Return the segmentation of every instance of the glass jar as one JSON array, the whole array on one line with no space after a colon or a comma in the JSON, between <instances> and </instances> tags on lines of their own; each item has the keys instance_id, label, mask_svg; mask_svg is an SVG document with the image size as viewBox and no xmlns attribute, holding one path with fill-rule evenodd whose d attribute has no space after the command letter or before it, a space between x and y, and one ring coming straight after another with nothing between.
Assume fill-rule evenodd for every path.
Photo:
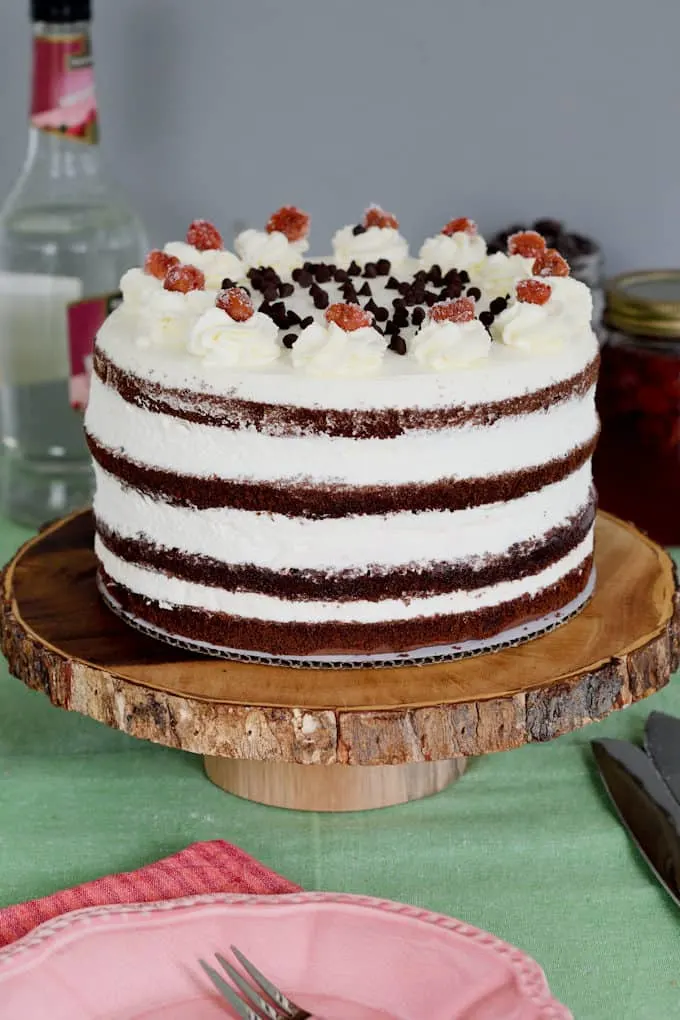
<instances>
[{"instance_id":1,"label":"glass jar","mask_svg":"<svg viewBox=\"0 0 680 1020\"><path fill-rule=\"evenodd\" d=\"M609 281L605 289L606 296L601 367L597 395L602 431L594 459L594 473L601 507L635 524L660 543L680 546L680 270L628 272Z\"/></svg>"}]
</instances>

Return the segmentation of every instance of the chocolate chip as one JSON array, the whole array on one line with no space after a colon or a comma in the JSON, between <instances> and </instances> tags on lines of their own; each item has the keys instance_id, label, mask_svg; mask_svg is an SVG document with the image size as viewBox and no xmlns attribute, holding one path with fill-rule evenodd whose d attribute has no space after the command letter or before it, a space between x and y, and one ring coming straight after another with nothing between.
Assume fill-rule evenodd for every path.
<instances>
[{"instance_id":1,"label":"chocolate chip","mask_svg":"<svg viewBox=\"0 0 680 1020\"><path fill-rule=\"evenodd\" d=\"M309 261L305 261L303 264L303 269L308 272L313 276L316 268L316 263Z\"/></svg>"},{"instance_id":2,"label":"chocolate chip","mask_svg":"<svg viewBox=\"0 0 680 1020\"><path fill-rule=\"evenodd\" d=\"M403 297L393 298L392 304L395 309L401 308L405 308L405 302Z\"/></svg>"},{"instance_id":3,"label":"chocolate chip","mask_svg":"<svg viewBox=\"0 0 680 1020\"><path fill-rule=\"evenodd\" d=\"M427 284L428 278L428 273L423 270L418 270L414 275L413 279L414 283L419 283L423 285Z\"/></svg>"},{"instance_id":4,"label":"chocolate chip","mask_svg":"<svg viewBox=\"0 0 680 1020\"><path fill-rule=\"evenodd\" d=\"M377 267L376 263L372 262L367 262L364 267L363 276L367 278L373 278L377 277L378 273Z\"/></svg>"},{"instance_id":5,"label":"chocolate chip","mask_svg":"<svg viewBox=\"0 0 680 1020\"><path fill-rule=\"evenodd\" d=\"M385 289L395 290L399 290L400 283L394 276L390 276L388 280L385 285Z\"/></svg>"},{"instance_id":6,"label":"chocolate chip","mask_svg":"<svg viewBox=\"0 0 680 1020\"><path fill-rule=\"evenodd\" d=\"M371 287L367 281L358 289L357 294L364 296L371 296L372 292Z\"/></svg>"},{"instance_id":7,"label":"chocolate chip","mask_svg":"<svg viewBox=\"0 0 680 1020\"><path fill-rule=\"evenodd\" d=\"M429 307L435 304L439 300L439 296L433 292L427 291L425 294L425 304Z\"/></svg>"},{"instance_id":8,"label":"chocolate chip","mask_svg":"<svg viewBox=\"0 0 680 1020\"><path fill-rule=\"evenodd\" d=\"M469 274L464 270L458 272L458 276L461 284L465 284L469 283L470 279Z\"/></svg>"},{"instance_id":9,"label":"chocolate chip","mask_svg":"<svg viewBox=\"0 0 680 1020\"><path fill-rule=\"evenodd\" d=\"M392 321L388 321L384 328L385 333L390 334L395 334L399 332L399 327Z\"/></svg>"},{"instance_id":10,"label":"chocolate chip","mask_svg":"<svg viewBox=\"0 0 680 1020\"><path fill-rule=\"evenodd\" d=\"M328 283L332 278L333 272L330 266L320 262L316 267L315 277L318 283Z\"/></svg>"},{"instance_id":11,"label":"chocolate chip","mask_svg":"<svg viewBox=\"0 0 680 1020\"><path fill-rule=\"evenodd\" d=\"M490 303L489 310L495 316L499 315L507 306L508 302L505 297L500 296L493 299Z\"/></svg>"},{"instance_id":12,"label":"chocolate chip","mask_svg":"<svg viewBox=\"0 0 680 1020\"><path fill-rule=\"evenodd\" d=\"M344 300L346 303L359 304L359 298L356 291L351 283L346 283L343 287L341 292Z\"/></svg>"},{"instance_id":13,"label":"chocolate chip","mask_svg":"<svg viewBox=\"0 0 680 1020\"><path fill-rule=\"evenodd\" d=\"M294 277L301 288L306 289L310 287L313 282L313 276L307 269L299 269L294 271L298 273L298 277Z\"/></svg>"},{"instance_id":14,"label":"chocolate chip","mask_svg":"<svg viewBox=\"0 0 680 1020\"><path fill-rule=\"evenodd\" d=\"M278 288L279 296L283 298L291 296L294 292L295 289L292 283L286 283L281 283Z\"/></svg>"},{"instance_id":15,"label":"chocolate chip","mask_svg":"<svg viewBox=\"0 0 680 1020\"><path fill-rule=\"evenodd\" d=\"M262 293L266 301L270 302L274 302L278 296L278 288L275 284L266 283L262 288Z\"/></svg>"},{"instance_id":16,"label":"chocolate chip","mask_svg":"<svg viewBox=\"0 0 680 1020\"><path fill-rule=\"evenodd\" d=\"M271 306L268 301L263 301L258 307L258 311L269 316L271 312Z\"/></svg>"},{"instance_id":17,"label":"chocolate chip","mask_svg":"<svg viewBox=\"0 0 680 1020\"><path fill-rule=\"evenodd\" d=\"M412 313L411 318L413 325L419 326L423 322L425 318L425 310L421 307L416 307Z\"/></svg>"},{"instance_id":18,"label":"chocolate chip","mask_svg":"<svg viewBox=\"0 0 680 1020\"><path fill-rule=\"evenodd\" d=\"M402 356L407 354L407 347L404 339L400 334L395 334L390 341L388 348L394 353Z\"/></svg>"},{"instance_id":19,"label":"chocolate chip","mask_svg":"<svg viewBox=\"0 0 680 1020\"><path fill-rule=\"evenodd\" d=\"M287 327L290 327L294 325L299 325L302 321L300 316L296 312L291 309L287 310Z\"/></svg>"},{"instance_id":20,"label":"chocolate chip","mask_svg":"<svg viewBox=\"0 0 680 1020\"><path fill-rule=\"evenodd\" d=\"M409 319L408 311L404 308L399 308L395 310L393 317L393 321L399 328L404 327L408 325Z\"/></svg>"},{"instance_id":21,"label":"chocolate chip","mask_svg":"<svg viewBox=\"0 0 680 1020\"><path fill-rule=\"evenodd\" d=\"M334 276L337 283L342 283L348 280L348 274L346 270L340 268L336 268Z\"/></svg>"},{"instance_id":22,"label":"chocolate chip","mask_svg":"<svg viewBox=\"0 0 680 1020\"><path fill-rule=\"evenodd\" d=\"M357 262L353 260L347 268L347 272L349 276L357 276L361 275L361 268Z\"/></svg>"},{"instance_id":23,"label":"chocolate chip","mask_svg":"<svg viewBox=\"0 0 680 1020\"><path fill-rule=\"evenodd\" d=\"M354 236L358 236L366 232L367 228L360 224L358 224L353 228L352 233Z\"/></svg>"},{"instance_id":24,"label":"chocolate chip","mask_svg":"<svg viewBox=\"0 0 680 1020\"><path fill-rule=\"evenodd\" d=\"M289 349L292 348L297 339L297 334L293 333L288 333L282 338L282 342L285 347Z\"/></svg>"},{"instance_id":25,"label":"chocolate chip","mask_svg":"<svg viewBox=\"0 0 680 1020\"><path fill-rule=\"evenodd\" d=\"M222 280L221 289L230 289L235 287L236 285L231 279L227 278Z\"/></svg>"},{"instance_id":26,"label":"chocolate chip","mask_svg":"<svg viewBox=\"0 0 680 1020\"><path fill-rule=\"evenodd\" d=\"M435 264L430 267L429 274L429 278L431 282L434 286L442 286L442 274L441 267L437 264Z\"/></svg>"},{"instance_id":27,"label":"chocolate chip","mask_svg":"<svg viewBox=\"0 0 680 1020\"><path fill-rule=\"evenodd\" d=\"M477 302L481 297L481 290L478 288L473 286L468 288L466 292L466 296Z\"/></svg>"},{"instance_id":28,"label":"chocolate chip","mask_svg":"<svg viewBox=\"0 0 680 1020\"><path fill-rule=\"evenodd\" d=\"M313 324L314 320L313 316L307 316L301 320L300 325L300 329L304 329Z\"/></svg>"},{"instance_id":29,"label":"chocolate chip","mask_svg":"<svg viewBox=\"0 0 680 1020\"><path fill-rule=\"evenodd\" d=\"M402 295L411 290L411 283L408 281L399 281L397 288Z\"/></svg>"},{"instance_id":30,"label":"chocolate chip","mask_svg":"<svg viewBox=\"0 0 680 1020\"><path fill-rule=\"evenodd\" d=\"M479 314L479 318L480 322L487 328L491 325L494 319L493 313L489 311L485 311Z\"/></svg>"},{"instance_id":31,"label":"chocolate chip","mask_svg":"<svg viewBox=\"0 0 680 1020\"><path fill-rule=\"evenodd\" d=\"M376 265L378 273L378 275L384 276L390 274L391 264L390 259L382 258L377 261Z\"/></svg>"},{"instance_id":32,"label":"chocolate chip","mask_svg":"<svg viewBox=\"0 0 680 1020\"><path fill-rule=\"evenodd\" d=\"M310 289L310 296L312 297L314 305L317 309L324 309L329 306L330 301L327 292L314 283Z\"/></svg>"},{"instance_id":33,"label":"chocolate chip","mask_svg":"<svg viewBox=\"0 0 680 1020\"><path fill-rule=\"evenodd\" d=\"M378 322L386 322L389 317L389 313L387 308L383 306L378 306L375 312L375 317Z\"/></svg>"},{"instance_id":34,"label":"chocolate chip","mask_svg":"<svg viewBox=\"0 0 680 1020\"><path fill-rule=\"evenodd\" d=\"M377 312L378 306L371 297L368 302L366 302L364 306L364 310L370 313L375 317L375 313Z\"/></svg>"},{"instance_id":35,"label":"chocolate chip","mask_svg":"<svg viewBox=\"0 0 680 1020\"><path fill-rule=\"evenodd\" d=\"M268 314L279 328L287 328L288 324L288 313L284 303L282 301L278 301L271 305Z\"/></svg>"},{"instance_id":36,"label":"chocolate chip","mask_svg":"<svg viewBox=\"0 0 680 1020\"><path fill-rule=\"evenodd\" d=\"M461 275L456 269L452 269L442 276L443 285L447 285L453 281L461 279Z\"/></svg>"}]
</instances>

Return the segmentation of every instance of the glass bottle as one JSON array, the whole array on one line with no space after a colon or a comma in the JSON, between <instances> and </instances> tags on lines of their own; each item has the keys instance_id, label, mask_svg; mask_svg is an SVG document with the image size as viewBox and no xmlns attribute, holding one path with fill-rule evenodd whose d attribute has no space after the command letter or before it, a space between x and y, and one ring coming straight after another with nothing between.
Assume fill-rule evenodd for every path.
<instances>
[{"instance_id":1,"label":"glass bottle","mask_svg":"<svg viewBox=\"0 0 680 1020\"><path fill-rule=\"evenodd\" d=\"M105 182L101 169L91 49L89 0L33 0L33 80L28 149L23 170L0 212L0 513L33 527L89 502L92 480L81 415L87 398L92 348L97 329L119 299L118 287L122 272L141 261L146 245L142 224Z\"/></svg>"},{"instance_id":2,"label":"glass bottle","mask_svg":"<svg viewBox=\"0 0 680 1020\"><path fill-rule=\"evenodd\" d=\"M663 545L680 545L680 270L631 272L617 277L607 283L604 338L597 402L602 429L593 463L595 480L601 507L635 524Z\"/></svg>"}]
</instances>

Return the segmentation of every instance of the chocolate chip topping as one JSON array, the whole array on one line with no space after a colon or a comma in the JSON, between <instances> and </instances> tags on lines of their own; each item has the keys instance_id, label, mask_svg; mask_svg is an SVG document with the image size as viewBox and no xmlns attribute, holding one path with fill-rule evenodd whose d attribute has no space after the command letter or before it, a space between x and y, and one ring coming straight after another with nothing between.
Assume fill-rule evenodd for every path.
<instances>
[{"instance_id":1,"label":"chocolate chip topping","mask_svg":"<svg viewBox=\"0 0 680 1020\"><path fill-rule=\"evenodd\" d=\"M301 288L306 289L310 287L313 282L313 276L306 268L298 268L292 271L292 278Z\"/></svg>"},{"instance_id":2,"label":"chocolate chip topping","mask_svg":"<svg viewBox=\"0 0 680 1020\"><path fill-rule=\"evenodd\" d=\"M403 337L399 333L392 336L387 348L397 355L406 355L407 351L407 346Z\"/></svg>"},{"instance_id":3,"label":"chocolate chip topping","mask_svg":"<svg viewBox=\"0 0 680 1020\"><path fill-rule=\"evenodd\" d=\"M221 285L221 289L231 289L235 287L236 283L229 278L223 278Z\"/></svg>"},{"instance_id":4,"label":"chocolate chip topping","mask_svg":"<svg viewBox=\"0 0 680 1020\"><path fill-rule=\"evenodd\" d=\"M357 262L353 260L347 268L347 272L349 276L357 276L361 275L361 268Z\"/></svg>"},{"instance_id":5,"label":"chocolate chip topping","mask_svg":"<svg viewBox=\"0 0 680 1020\"><path fill-rule=\"evenodd\" d=\"M384 276L390 274L391 264L390 259L382 258L377 261L376 265L378 273L378 275Z\"/></svg>"},{"instance_id":6,"label":"chocolate chip topping","mask_svg":"<svg viewBox=\"0 0 680 1020\"><path fill-rule=\"evenodd\" d=\"M292 283L285 282L279 285L279 296L283 298L291 296L294 292L295 289Z\"/></svg>"},{"instance_id":7,"label":"chocolate chip topping","mask_svg":"<svg viewBox=\"0 0 680 1020\"><path fill-rule=\"evenodd\" d=\"M310 295L312 298L314 305L317 309L325 309L330 304L329 296L326 291L321 288L318 284L313 284L310 290Z\"/></svg>"},{"instance_id":8,"label":"chocolate chip topping","mask_svg":"<svg viewBox=\"0 0 680 1020\"><path fill-rule=\"evenodd\" d=\"M318 284L330 282L334 274L335 267L324 263L318 263L315 267L315 277Z\"/></svg>"},{"instance_id":9,"label":"chocolate chip topping","mask_svg":"<svg viewBox=\"0 0 680 1020\"><path fill-rule=\"evenodd\" d=\"M348 280L348 274L346 270L341 268L336 268L334 275L335 281L339 283L342 283Z\"/></svg>"},{"instance_id":10,"label":"chocolate chip topping","mask_svg":"<svg viewBox=\"0 0 680 1020\"><path fill-rule=\"evenodd\" d=\"M360 235L366 232L367 228L361 224L358 224L353 228L352 233L355 237L356 236Z\"/></svg>"},{"instance_id":11,"label":"chocolate chip topping","mask_svg":"<svg viewBox=\"0 0 680 1020\"><path fill-rule=\"evenodd\" d=\"M383 306L378 306L375 312L375 317L378 322L386 322L389 317L389 313L387 308Z\"/></svg>"},{"instance_id":12,"label":"chocolate chip topping","mask_svg":"<svg viewBox=\"0 0 680 1020\"><path fill-rule=\"evenodd\" d=\"M393 276L390 276L388 280L385 285L386 289L394 290L398 290L400 285L399 281Z\"/></svg>"},{"instance_id":13,"label":"chocolate chip topping","mask_svg":"<svg viewBox=\"0 0 680 1020\"><path fill-rule=\"evenodd\" d=\"M416 307L413 311L411 316L411 320L414 325L418 326L424 321L426 313L422 307Z\"/></svg>"},{"instance_id":14,"label":"chocolate chip topping","mask_svg":"<svg viewBox=\"0 0 680 1020\"><path fill-rule=\"evenodd\" d=\"M312 315L306 317L301 320L300 325L301 331L314 323L314 319Z\"/></svg>"},{"instance_id":15,"label":"chocolate chip topping","mask_svg":"<svg viewBox=\"0 0 680 1020\"><path fill-rule=\"evenodd\" d=\"M285 347L289 349L292 348L297 339L297 334L293 333L288 333L282 338L282 342Z\"/></svg>"},{"instance_id":16,"label":"chocolate chip topping","mask_svg":"<svg viewBox=\"0 0 680 1020\"><path fill-rule=\"evenodd\" d=\"M476 302L481 299L481 290L477 287L472 286L468 288L466 292L466 296L470 298Z\"/></svg>"},{"instance_id":17,"label":"chocolate chip topping","mask_svg":"<svg viewBox=\"0 0 680 1020\"><path fill-rule=\"evenodd\" d=\"M372 290L367 280L357 292L358 295L367 296L372 296Z\"/></svg>"},{"instance_id":18,"label":"chocolate chip topping","mask_svg":"<svg viewBox=\"0 0 680 1020\"><path fill-rule=\"evenodd\" d=\"M375 318L376 313L378 309L378 306L371 297L364 305L364 310L370 313Z\"/></svg>"},{"instance_id":19,"label":"chocolate chip topping","mask_svg":"<svg viewBox=\"0 0 680 1020\"><path fill-rule=\"evenodd\" d=\"M465 284L469 283L470 277L466 270L462 270L457 273L461 283L461 284ZM454 270L453 270L452 272L458 272Z\"/></svg>"},{"instance_id":20,"label":"chocolate chip topping","mask_svg":"<svg viewBox=\"0 0 680 1020\"><path fill-rule=\"evenodd\" d=\"M480 313L479 317L479 321L488 329L494 319L494 315L489 311L485 311Z\"/></svg>"},{"instance_id":21,"label":"chocolate chip topping","mask_svg":"<svg viewBox=\"0 0 680 1020\"><path fill-rule=\"evenodd\" d=\"M268 302L274 302L278 296L278 287L274 284L265 283L265 284L262 288L262 292L264 299Z\"/></svg>"},{"instance_id":22,"label":"chocolate chip topping","mask_svg":"<svg viewBox=\"0 0 680 1020\"><path fill-rule=\"evenodd\" d=\"M508 300L506 297L498 296L491 301L489 308L490 312L495 316L499 315L503 311L504 311L508 304Z\"/></svg>"},{"instance_id":23,"label":"chocolate chip topping","mask_svg":"<svg viewBox=\"0 0 680 1020\"><path fill-rule=\"evenodd\" d=\"M378 271L376 263L372 262L367 262L364 267L363 276L367 278L374 278L378 276Z\"/></svg>"}]
</instances>

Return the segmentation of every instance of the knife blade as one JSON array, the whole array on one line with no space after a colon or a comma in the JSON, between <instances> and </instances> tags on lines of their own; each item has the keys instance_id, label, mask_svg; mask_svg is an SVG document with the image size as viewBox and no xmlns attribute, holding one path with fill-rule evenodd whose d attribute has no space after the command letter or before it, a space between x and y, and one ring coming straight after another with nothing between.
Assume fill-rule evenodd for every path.
<instances>
[{"instance_id":1,"label":"knife blade","mask_svg":"<svg viewBox=\"0 0 680 1020\"><path fill-rule=\"evenodd\" d=\"M680 719L658 711L652 711L648 717L645 728L644 739L644 745L646 752L651 759L670 790L676 801L680 804Z\"/></svg>"},{"instance_id":2,"label":"knife blade","mask_svg":"<svg viewBox=\"0 0 680 1020\"><path fill-rule=\"evenodd\" d=\"M592 741L593 752L600 774L615 809L628 833L653 872L677 905L680 906L680 809L650 760L642 749L625 741L610 739Z\"/></svg>"}]
</instances>

